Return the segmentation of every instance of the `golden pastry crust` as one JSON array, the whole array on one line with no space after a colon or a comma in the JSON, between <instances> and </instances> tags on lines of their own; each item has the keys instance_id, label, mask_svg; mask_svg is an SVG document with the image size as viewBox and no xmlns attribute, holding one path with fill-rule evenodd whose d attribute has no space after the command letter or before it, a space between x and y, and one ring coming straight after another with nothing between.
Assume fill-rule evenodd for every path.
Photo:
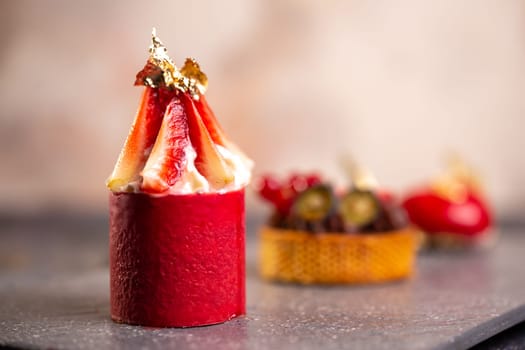
<instances>
[{"instance_id":1,"label":"golden pastry crust","mask_svg":"<svg viewBox=\"0 0 525 350\"><path fill-rule=\"evenodd\" d=\"M264 279L305 284L331 284L376 283L397 280L407 278L413 274L416 254L420 241L420 236L418 232L410 228L387 232L365 234L322 233L318 234L302 231L280 229L268 226L264 226L260 232L260 272Z\"/></svg>"}]
</instances>

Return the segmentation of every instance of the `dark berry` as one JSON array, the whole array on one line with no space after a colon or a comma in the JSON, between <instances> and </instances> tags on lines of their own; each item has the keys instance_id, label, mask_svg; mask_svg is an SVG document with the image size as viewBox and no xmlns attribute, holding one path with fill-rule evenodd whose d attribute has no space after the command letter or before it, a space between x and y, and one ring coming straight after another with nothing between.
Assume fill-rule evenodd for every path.
<instances>
[{"instance_id":1,"label":"dark berry","mask_svg":"<svg viewBox=\"0 0 525 350\"><path fill-rule=\"evenodd\" d=\"M380 215L382 208L378 199L371 191L359 190L353 190L342 197L339 207L339 213L345 225L349 227L364 227L372 223Z\"/></svg>"},{"instance_id":2,"label":"dark berry","mask_svg":"<svg viewBox=\"0 0 525 350\"><path fill-rule=\"evenodd\" d=\"M332 188L326 185L317 185L306 190L299 195L294 201L292 209L293 214L309 222L320 222L326 218L332 212L335 205L335 197Z\"/></svg>"}]
</instances>

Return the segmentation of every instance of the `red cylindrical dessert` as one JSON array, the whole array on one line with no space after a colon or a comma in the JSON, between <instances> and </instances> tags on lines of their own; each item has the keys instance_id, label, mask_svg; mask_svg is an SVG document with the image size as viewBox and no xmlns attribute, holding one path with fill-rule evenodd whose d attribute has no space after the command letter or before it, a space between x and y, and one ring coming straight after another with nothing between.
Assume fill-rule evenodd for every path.
<instances>
[{"instance_id":1,"label":"red cylindrical dessert","mask_svg":"<svg viewBox=\"0 0 525 350\"><path fill-rule=\"evenodd\" d=\"M110 254L111 316L115 321L133 324L164 327L185 327L220 323L245 313L245 261L244 190L209 194L171 195L160 197L137 193L110 193Z\"/></svg>"},{"instance_id":2,"label":"red cylindrical dessert","mask_svg":"<svg viewBox=\"0 0 525 350\"><path fill-rule=\"evenodd\" d=\"M208 78L193 59L187 59L180 70L175 66L162 43L153 32L149 58L146 65L137 75L136 85L145 85L136 116L113 171L108 179L110 216L110 275L111 317L117 322L156 327L190 327L220 323L245 313L245 224L244 189L250 181L252 163L225 134L204 96Z\"/></svg>"}]
</instances>

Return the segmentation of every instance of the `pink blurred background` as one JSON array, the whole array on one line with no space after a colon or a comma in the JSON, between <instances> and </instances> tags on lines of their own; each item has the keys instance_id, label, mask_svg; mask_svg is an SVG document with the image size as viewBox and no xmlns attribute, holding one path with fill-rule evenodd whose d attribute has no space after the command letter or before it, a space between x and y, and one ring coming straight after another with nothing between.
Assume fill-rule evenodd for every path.
<instances>
[{"instance_id":1,"label":"pink blurred background","mask_svg":"<svg viewBox=\"0 0 525 350\"><path fill-rule=\"evenodd\" d=\"M269 171L284 174L290 170L320 169L338 182L345 179L338 163L341 154L350 153L374 171L381 183L403 191L438 173L447 152L454 149L475 165L484 179L500 218L524 217L525 211L525 160L524 156L525 100L525 3L520 0L401 0L396 2L364 0L255 0L130 2L126 1L33 1L0 1L0 212L34 212L64 209L97 213L106 211L107 190L104 185L121 148L137 106L140 88L133 87L134 75L146 61L151 29L154 25L175 60L180 63L188 56L196 57L210 79L208 98L228 133L256 162L256 174ZM249 198L250 210L257 210L263 205Z\"/></svg>"}]
</instances>

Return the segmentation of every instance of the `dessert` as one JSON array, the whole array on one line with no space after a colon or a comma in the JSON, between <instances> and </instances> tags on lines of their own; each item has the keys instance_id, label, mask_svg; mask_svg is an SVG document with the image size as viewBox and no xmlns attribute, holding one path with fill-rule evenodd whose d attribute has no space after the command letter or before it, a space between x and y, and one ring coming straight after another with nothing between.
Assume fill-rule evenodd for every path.
<instances>
[{"instance_id":1,"label":"dessert","mask_svg":"<svg viewBox=\"0 0 525 350\"><path fill-rule=\"evenodd\" d=\"M224 133L204 96L208 80L195 60L188 59L180 70L175 66L154 31L148 60L145 66L137 75L135 85L144 86L137 114L114 169L108 180L110 216L110 280L111 316L114 321L147 326L174 327L199 326L223 322L245 313L245 256L244 189L250 180L252 163Z\"/></svg>"},{"instance_id":2,"label":"dessert","mask_svg":"<svg viewBox=\"0 0 525 350\"><path fill-rule=\"evenodd\" d=\"M413 190L404 198L403 205L411 222L425 233L425 245L430 248L464 248L485 246L492 242L495 236L492 227L492 214L487 201L484 195L479 181L471 169L459 157L455 157L450 160L448 168L444 173L428 185Z\"/></svg>"},{"instance_id":3,"label":"dessert","mask_svg":"<svg viewBox=\"0 0 525 350\"><path fill-rule=\"evenodd\" d=\"M418 241L417 233L407 226L403 211L392 196L386 192L376 190L371 181L355 178L352 185L338 192L332 185L315 174L293 174L282 182L272 176L265 176L260 179L257 189L261 197L273 205L274 210L269 222L260 230L260 272L263 278L276 281L310 284L369 283L382 282L406 278L412 275Z\"/></svg>"}]
</instances>

